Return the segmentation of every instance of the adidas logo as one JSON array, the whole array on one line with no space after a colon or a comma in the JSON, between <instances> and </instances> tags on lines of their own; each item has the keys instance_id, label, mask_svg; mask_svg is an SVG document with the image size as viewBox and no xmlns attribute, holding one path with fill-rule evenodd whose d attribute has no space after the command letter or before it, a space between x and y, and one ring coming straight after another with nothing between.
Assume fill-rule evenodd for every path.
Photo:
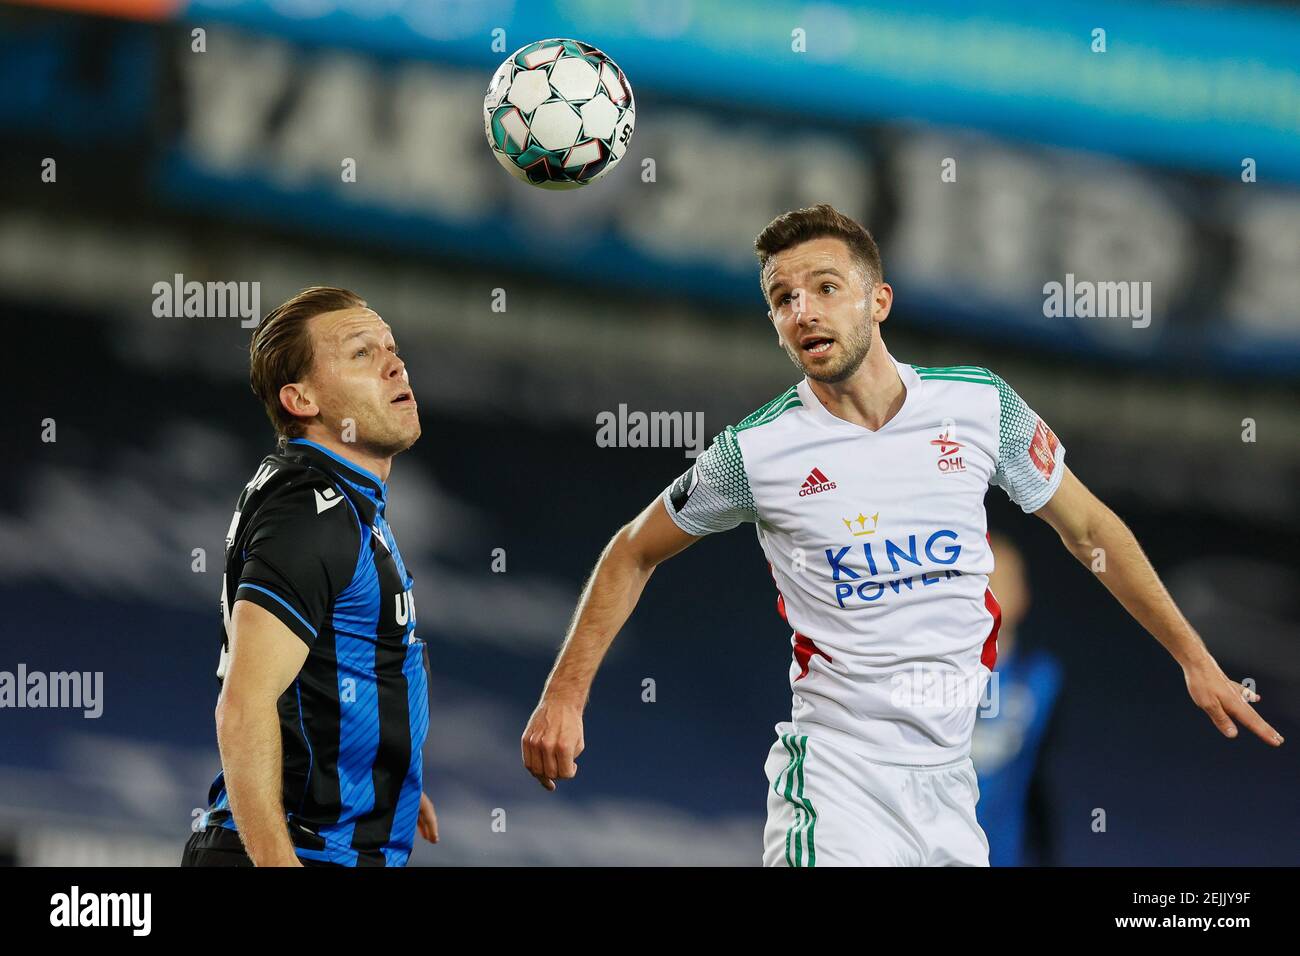
<instances>
[{"instance_id":1,"label":"adidas logo","mask_svg":"<svg viewBox=\"0 0 1300 956\"><path fill-rule=\"evenodd\" d=\"M804 497L826 491L833 490L837 487L835 482L829 480L819 468L814 468L802 484L798 493L800 497Z\"/></svg>"}]
</instances>

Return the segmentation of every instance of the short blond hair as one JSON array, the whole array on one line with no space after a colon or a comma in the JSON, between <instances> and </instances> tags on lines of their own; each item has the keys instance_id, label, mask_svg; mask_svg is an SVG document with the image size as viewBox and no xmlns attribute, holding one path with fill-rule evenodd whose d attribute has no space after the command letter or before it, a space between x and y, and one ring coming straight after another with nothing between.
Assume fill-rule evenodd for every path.
<instances>
[{"instance_id":1,"label":"short blond hair","mask_svg":"<svg viewBox=\"0 0 1300 956\"><path fill-rule=\"evenodd\" d=\"M366 302L350 290L332 287L309 287L301 291L271 311L254 331L250 344L250 384L253 391L262 401L279 438L283 439L301 437L305 432L305 425L283 407L278 394L284 385L303 380L310 371L315 358L308 323L311 318L329 312L366 306Z\"/></svg>"}]
</instances>

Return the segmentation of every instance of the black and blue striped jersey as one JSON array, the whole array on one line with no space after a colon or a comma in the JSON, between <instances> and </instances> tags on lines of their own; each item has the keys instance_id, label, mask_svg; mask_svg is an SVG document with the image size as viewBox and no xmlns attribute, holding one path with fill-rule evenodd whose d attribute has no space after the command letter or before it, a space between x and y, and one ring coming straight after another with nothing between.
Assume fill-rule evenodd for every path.
<instances>
[{"instance_id":1,"label":"black and blue striped jersey","mask_svg":"<svg viewBox=\"0 0 1300 956\"><path fill-rule=\"evenodd\" d=\"M218 677L225 677L230 611L237 600L251 601L274 615L310 648L300 673L278 701L283 749L283 799L290 835L299 857L348 865L403 866L412 849L422 788L422 748L429 724L424 644L416 637L412 582L385 516L388 489L383 481L313 441L292 438L265 459L243 491L227 535L222 595L223 639ZM235 829L222 773L210 790L206 824Z\"/></svg>"}]
</instances>

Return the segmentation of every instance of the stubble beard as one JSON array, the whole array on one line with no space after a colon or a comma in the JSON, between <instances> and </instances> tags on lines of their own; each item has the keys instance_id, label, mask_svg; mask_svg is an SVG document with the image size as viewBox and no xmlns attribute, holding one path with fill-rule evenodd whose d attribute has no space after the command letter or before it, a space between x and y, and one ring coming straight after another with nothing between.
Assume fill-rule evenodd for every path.
<instances>
[{"instance_id":1,"label":"stubble beard","mask_svg":"<svg viewBox=\"0 0 1300 956\"><path fill-rule=\"evenodd\" d=\"M413 426L401 427L390 421L385 420L383 413L369 415L356 408L350 415L355 423L355 445L378 458L388 458L407 450L419 439L422 430L418 418L418 410Z\"/></svg>"},{"instance_id":2,"label":"stubble beard","mask_svg":"<svg viewBox=\"0 0 1300 956\"><path fill-rule=\"evenodd\" d=\"M783 345L785 351L797 368L810 379L823 383L830 384L841 382L853 376L868 357L873 341L872 326L869 316L864 316L862 322L856 326L847 338L834 340L843 348L844 353L836 363L815 370L804 363L802 349Z\"/></svg>"}]
</instances>

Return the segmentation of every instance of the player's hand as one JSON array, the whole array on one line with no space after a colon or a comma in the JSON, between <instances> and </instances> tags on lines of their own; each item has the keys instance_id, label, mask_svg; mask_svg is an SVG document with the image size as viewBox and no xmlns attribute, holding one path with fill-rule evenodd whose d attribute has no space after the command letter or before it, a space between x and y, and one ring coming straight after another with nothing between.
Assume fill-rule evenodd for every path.
<instances>
[{"instance_id":1,"label":"player's hand","mask_svg":"<svg viewBox=\"0 0 1300 956\"><path fill-rule=\"evenodd\" d=\"M422 792L421 797L417 823L419 834L428 842L435 845L438 841L438 828L435 810L432 800Z\"/></svg>"},{"instance_id":2,"label":"player's hand","mask_svg":"<svg viewBox=\"0 0 1300 956\"><path fill-rule=\"evenodd\" d=\"M1195 703L1208 714L1211 720L1224 736L1234 738L1238 733L1233 717L1271 746L1281 746L1283 739L1250 705L1263 699L1259 694L1228 678L1213 659L1207 655L1204 660L1184 668L1184 674L1189 693Z\"/></svg>"},{"instance_id":3,"label":"player's hand","mask_svg":"<svg viewBox=\"0 0 1300 956\"><path fill-rule=\"evenodd\" d=\"M573 778L577 772L576 759L584 750L582 715L582 707L568 702L543 698L533 713L521 739L521 748L524 765L547 791L556 790L556 780Z\"/></svg>"}]
</instances>

